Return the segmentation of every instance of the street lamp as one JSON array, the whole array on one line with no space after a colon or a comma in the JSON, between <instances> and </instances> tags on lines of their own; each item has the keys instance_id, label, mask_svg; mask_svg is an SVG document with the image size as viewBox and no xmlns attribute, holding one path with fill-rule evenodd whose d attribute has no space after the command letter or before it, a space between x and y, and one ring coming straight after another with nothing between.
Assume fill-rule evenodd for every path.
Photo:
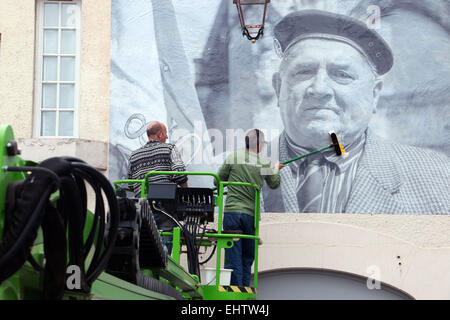
<instances>
[{"instance_id":1,"label":"street lamp","mask_svg":"<svg viewBox=\"0 0 450 320\"><path fill-rule=\"evenodd\" d=\"M263 34L264 30L264 26L267 6L270 0L233 0L233 3L236 4L237 9L242 30L242 34L248 38L254 44ZM258 24L261 15L261 11L263 11L262 22ZM252 24L246 24L245 19L248 21L252 21Z\"/></svg>"}]
</instances>

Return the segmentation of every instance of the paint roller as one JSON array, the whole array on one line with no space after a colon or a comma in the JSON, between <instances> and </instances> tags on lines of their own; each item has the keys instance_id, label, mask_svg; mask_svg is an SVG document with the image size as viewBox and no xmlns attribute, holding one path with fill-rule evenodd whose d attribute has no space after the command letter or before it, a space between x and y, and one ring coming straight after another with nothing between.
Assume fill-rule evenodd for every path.
<instances>
[{"instance_id":1,"label":"paint roller","mask_svg":"<svg viewBox=\"0 0 450 320\"><path fill-rule=\"evenodd\" d=\"M320 152L322 152L331 148L334 148L336 155L341 156L342 156L347 153L338 139L336 133L332 132L329 133L332 142L331 144L325 147L318 149L306 154L301 155L291 159L290 159L280 163L284 165L285 165L292 162Z\"/></svg>"}]
</instances>

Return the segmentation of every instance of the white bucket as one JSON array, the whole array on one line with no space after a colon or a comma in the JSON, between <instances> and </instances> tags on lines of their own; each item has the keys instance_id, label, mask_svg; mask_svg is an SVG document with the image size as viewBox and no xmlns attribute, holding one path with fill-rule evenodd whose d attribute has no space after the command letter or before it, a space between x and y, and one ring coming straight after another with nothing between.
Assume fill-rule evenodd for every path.
<instances>
[{"instance_id":1,"label":"white bucket","mask_svg":"<svg viewBox=\"0 0 450 320\"><path fill-rule=\"evenodd\" d=\"M216 283L216 268L202 268L204 269L200 269L201 283L201 284L206 285L215 285ZM220 285L225 286L231 285L230 284L232 269L225 269L221 268L220 271Z\"/></svg>"}]
</instances>

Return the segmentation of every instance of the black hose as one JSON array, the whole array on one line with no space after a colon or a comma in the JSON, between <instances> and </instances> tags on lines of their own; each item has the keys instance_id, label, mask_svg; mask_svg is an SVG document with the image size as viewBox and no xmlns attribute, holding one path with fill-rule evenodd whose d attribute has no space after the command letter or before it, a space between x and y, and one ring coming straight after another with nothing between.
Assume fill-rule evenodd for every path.
<instances>
[{"instance_id":1,"label":"black hose","mask_svg":"<svg viewBox=\"0 0 450 320\"><path fill-rule=\"evenodd\" d=\"M100 253L103 243L103 237L101 237L105 229L105 221L100 213L104 207L101 204L98 217L100 222L99 233L94 254L86 274L86 279L89 285L96 279L105 268L113 249L118 232L119 218L119 209L117 199L113 188L109 182L100 172L78 159L74 158L64 158L65 160L70 162L75 175L83 176L94 188L96 192L96 199L101 198L101 191L103 191L107 200L110 212L109 217L110 226L105 247L104 248L103 252ZM82 250L85 248L78 247L74 250ZM84 172L80 175L80 171Z\"/></svg>"},{"instance_id":2,"label":"black hose","mask_svg":"<svg viewBox=\"0 0 450 320\"><path fill-rule=\"evenodd\" d=\"M199 265L202 265L207 263L213 256L216 250L217 246L217 242L215 242L214 245L213 249L209 256L204 260L203 261L199 261ZM200 241L203 240L204 235L207 231L206 227L203 227L203 231L202 235L200 239ZM218 232L215 230L211 229L207 230L213 233Z\"/></svg>"},{"instance_id":3,"label":"black hose","mask_svg":"<svg viewBox=\"0 0 450 320\"><path fill-rule=\"evenodd\" d=\"M20 224L24 226L17 225L13 230L4 233L8 241L0 244L0 268L3 272L0 276L0 282L7 278L21 266L14 264L14 269L9 262L11 258L17 256L22 248L31 246L46 210L44 210L52 193L60 188L60 197L58 203L58 209L62 215L69 234L69 263L77 265L81 270L83 290L88 292L92 283L105 268L112 253L118 231L119 219L119 209L117 199L113 188L109 181L98 171L79 159L71 157L49 158L36 167L4 167L5 171L29 171L34 173L27 178L24 190L21 194L26 195L27 199L21 200L21 211L32 213L24 215ZM85 228L87 209L87 195L85 181L93 188L96 197L94 217L90 232L85 243L83 241L83 232ZM105 195L109 209L109 224L108 233L106 237L106 218L103 194ZM85 273L85 261L95 241L95 250L87 271ZM24 251L23 262L28 259L36 269L43 270L30 255ZM29 194L33 195L35 202L31 202ZM31 185L36 178L36 186ZM23 206L22 202L26 203L28 207ZM34 192L37 186L39 192Z\"/></svg>"},{"instance_id":4,"label":"black hose","mask_svg":"<svg viewBox=\"0 0 450 320\"><path fill-rule=\"evenodd\" d=\"M36 224L36 223L43 213L43 209L46 204L49 197L53 191L54 188L53 185L49 185L43 194L21 233L12 246L4 255L0 257L0 269L4 267L4 264L10 260L13 255L17 254L17 251L23 246L24 240L25 242L27 236L29 236L31 230Z\"/></svg>"},{"instance_id":5,"label":"black hose","mask_svg":"<svg viewBox=\"0 0 450 320\"><path fill-rule=\"evenodd\" d=\"M41 272L45 271L45 277L43 285L45 298L55 298L54 292L63 292L64 282L57 283L56 278L48 279L47 266L54 272L62 270L61 274L65 275L65 259L63 268L57 269L61 264L55 268L55 260L53 255L48 257L45 269L37 263L31 254L31 250L39 229L42 223L44 229L43 234L45 242L47 236L45 227L49 225L49 220L47 216L50 195L60 187L60 179L53 171L43 167L34 167L25 166L21 167L5 167L4 171L23 172L33 172L23 181L18 180L8 185L6 196L6 217L5 232L3 236L3 243L0 244L0 283L12 275L23 266L27 259L35 269ZM65 243L58 242L57 247L64 248L65 254ZM44 245L44 253L48 254L48 247Z\"/></svg>"},{"instance_id":6,"label":"black hose","mask_svg":"<svg viewBox=\"0 0 450 320\"><path fill-rule=\"evenodd\" d=\"M81 177L89 183L93 189L96 197L94 214L93 223L91 230L87 239L84 245L83 250L84 257L86 258L92 245L94 241L95 235L97 232L97 226L100 221L100 228L97 239L103 239L105 230L104 225L101 221L105 219L105 212L101 193L101 189L96 185L94 179L90 175L79 169L75 168L73 170L76 177ZM97 258L98 254L97 255L98 250L96 249L94 258Z\"/></svg>"},{"instance_id":7,"label":"black hose","mask_svg":"<svg viewBox=\"0 0 450 320\"><path fill-rule=\"evenodd\" d=\"M184 227L183 232L185 239L187 251L188 259L188 269L191 274L196 274L200 279L200 270L198 260L198 255L197 246L195 242L196 238L196 224L193 217L188 217Z\"/></svg>"},{"instance_id":8,"label":"black hose","mask_svg":"<svg viewBox=\"0 0 450 320\"><path fill-rule=\"evenodd\" d=\"M43 267L36 261L31 253L31 251L27 260L33 267L36 271L43 272L45 271L44 267Z\"/></svg>"},{"instance_id":9,"label":"black hose","mask_svg":"<svg viewBox=\"0 0 450 320\"><path fill-rule=\"evenodd\" d=\"M216 250L217 246L217 244L215 244L213 248L213 249L208 257L209 258L204 259L206 260L200 261L199 260L199 264L202 265L207 263L213 256Z\"/></svg>"},{"instance_id":10,"label":"black hose","mask_svg":"<svg viewBox=\"0 0 450 320\"><path fill-rule=\"evenodd\" d=\"M0 257L0 269L4 268L6 262L10 260L12 256L16 255L19 249L23 246L26 239L29 235L33 229L35 229L38 222L42 217L44 206L45 206L49 196L59 187L60 183L58 176L52 171L45 168L33 167L5 167L3 170L13 172L25 172L29 171L38 174L42 174L50 178L54 183L47 186L29 218L22 230L20 234L14 241L14 242L9 249L3 247L1 251L8 250L7 252ZM35 176L31 175L29 177L29 181L35 180Z\"/></svg>"},{"instance_id":11,"label":"black hose","mask_svg":"<svg viewBox=\"0 0 450 320\"><path fill-rule=\"evenodd\" d=\"M5 171L16 172L27 172L40 173L45 175L49 177L53 180L54 184L55 190L59 188L60 186L60 180L58 176L52 171L46 168L40 167L21 166L23 167L16 166L12 167L13 166L7 166L3 168Z\"/></svg>"},{"instance_id":12,"label":"black hose","mask_svg":"<svg viewBox=\"0 0 450 320\"><path fill-rule=\"evenodd\" d=\"M83 179L79 177L80 176L74 174L73 177L78 188L81 202L81 213L80 211L81 217L81 225L84 226L86 221L87 213L87 193L85 184Z\"/></svg>"}]
</instances>

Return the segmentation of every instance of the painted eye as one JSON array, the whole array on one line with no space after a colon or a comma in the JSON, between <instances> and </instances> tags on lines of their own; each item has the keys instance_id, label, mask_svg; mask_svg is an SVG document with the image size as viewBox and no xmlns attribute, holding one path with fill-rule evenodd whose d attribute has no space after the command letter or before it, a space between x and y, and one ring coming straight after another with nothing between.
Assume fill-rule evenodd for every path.
<instances>
[{"instance_id":1,"label":"painted eye","mask_svg":"<svg viewBox=\"0 0 450 320\"><path fill-rule=\"evenodd\" d=\"M353 77L347 73L343 71L337 71L333 73L335 74L334 75L339 78L344 79L353 79Z\"/></svg>"},{"instance_id":2,"label":"painted eye","mask_svg":"<svg viewBox=\"0 0 450 320\"><path fill-rule=\"evenodd\" d=\"M306 68L304 69L300 69L296 70L293 77L297 80L307 80L314 76L315 72L315 70L310 68Z\"/></svg>"},{"instance_id":3,"label":"painted eye","mask_svg":"<svg viewBox=\"0 0 450 320\"><path fill-rule=\"evenodd\" d=\"M313 70L311 69L301 69L303 70L298 70L296 73L296 75L309 75L313 74Z\"/></svg>"}]
</instances>

